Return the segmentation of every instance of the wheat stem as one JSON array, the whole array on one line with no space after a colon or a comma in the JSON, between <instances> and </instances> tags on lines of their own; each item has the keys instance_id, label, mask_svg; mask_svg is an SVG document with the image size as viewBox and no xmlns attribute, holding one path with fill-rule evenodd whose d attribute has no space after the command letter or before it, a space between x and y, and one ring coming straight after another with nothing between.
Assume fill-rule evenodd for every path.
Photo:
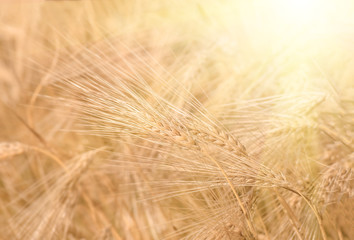
<instances>
[{"instance_id":1,"label":"wheat stem","mask_svg":"<svg viewBox=\"0 0 354 240\"><path fill-rule=\"evenodd\" d=\"M220 170L227 181L233 193L236 198L239 205L246 219L247 224L251 232L254 237L257 237L257 235L252 223L251 222L250 217L243 204L238 194L237 193L235 188L224 170L218 162L212 157L210 155L207 151L203 151L203 152L205 155L206 156L215 163Z\"/></svg>"}]
</instances>

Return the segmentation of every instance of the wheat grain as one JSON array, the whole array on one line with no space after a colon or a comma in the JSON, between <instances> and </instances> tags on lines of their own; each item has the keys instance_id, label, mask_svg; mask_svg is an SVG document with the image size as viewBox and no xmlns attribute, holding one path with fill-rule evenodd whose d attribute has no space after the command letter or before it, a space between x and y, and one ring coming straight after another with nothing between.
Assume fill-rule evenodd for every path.
<instances>
[{"instance_id":1,"label":"wheat grain","mask_svg":"<svg viewBox=\"0 0 354 240\"><path fill-rule=\"evenodd\" d=\"M24 145L18 142L1 142L0 145L0 159L8 158L21 154L27 150L28 148Z\"/></svg>"}]
</instances>

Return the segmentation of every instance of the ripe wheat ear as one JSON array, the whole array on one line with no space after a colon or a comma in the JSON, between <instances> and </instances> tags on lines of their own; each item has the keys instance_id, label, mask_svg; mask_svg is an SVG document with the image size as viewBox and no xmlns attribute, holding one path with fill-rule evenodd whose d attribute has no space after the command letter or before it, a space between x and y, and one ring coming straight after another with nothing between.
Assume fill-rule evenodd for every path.
<instances>
[{"instance_id":1,"label":"ripe wheat ear","mask_svg":"<svg viewBox=\"0 0 354 240\"><path fill-rule=\"evenodd\" d=\"M158 92L154 92L153 87L143 80L137 70L131 68L129 74L121 72L118 67L111 63L103 65L104 71L103 75L93 69L88 68L85 77L85 81L67 78L60 81L64 85L59 85L61 89L65 89L72 98L72 105L79 116L92 130L94 134L115 139L115 136L123 135L128 136L164 146L176 147L183 151L192 152L197 155L201 155L204 163L207 162L209 168L214 168L216 173L223 175L225 183L230 187L246 220L249 229L253 236L257 236L250 218L250 214L242 202L236 187L267 187L282 188L295 193L301 197L312 210L319 224L322 236L326 237L318 211L309 198L286 179L284 175L273 171L248 154L244 146L233 136L222 128L218 122L213 122L212 117L207 117L207 111L199 116L200 111L192 112L186 112L160 97ZM298 229L294 215L280 194L275 190L290 219L299 238L303 239ZM186 104L193 106L202 106L195 101ZM86 54L95 58L95 54L87 50ZM135 66L134 63L127 62L127 66ZM215 154L215 149L221 153ZM161 82L162 87L167 83ZM183 96L190 94L186 92Z\"/></svg>"}]
</instances>

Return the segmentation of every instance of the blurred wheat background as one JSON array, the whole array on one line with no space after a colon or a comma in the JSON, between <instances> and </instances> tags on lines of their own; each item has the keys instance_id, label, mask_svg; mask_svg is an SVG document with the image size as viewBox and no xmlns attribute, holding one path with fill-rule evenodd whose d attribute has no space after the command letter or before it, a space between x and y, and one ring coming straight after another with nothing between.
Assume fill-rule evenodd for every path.
<instances>
[{"instance_id":1,"label":"blurred wheat background","mask_svg":"<svg viewBox=\"0 0 354 240\"><path fill-rule=\"evenodd\" d=\"M354 185L353 180L354 140L354 2L349 0L234 0L71 0L1 0L0 8L0 240L95 239L99 240L148 239L354 239Z\"/></svg>"}]
</instances>

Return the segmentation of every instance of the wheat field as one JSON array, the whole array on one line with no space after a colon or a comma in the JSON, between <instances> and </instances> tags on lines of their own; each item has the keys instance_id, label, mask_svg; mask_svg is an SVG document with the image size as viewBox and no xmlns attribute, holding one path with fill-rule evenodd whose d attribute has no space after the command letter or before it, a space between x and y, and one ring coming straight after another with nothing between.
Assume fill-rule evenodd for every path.
<instances>
[{"instance_id":1,"label":"wheat field","mask_svg":"<svg viewBox=\"0 0 354 240\"><path fill-rule=\"evenodd\" d=\"M0 0L0 240L74 240L225 239L241 240L300 239L346 240L354 239L354 2L347 0L337 1L227 0Z\"/></svg>"}]
</instances>

